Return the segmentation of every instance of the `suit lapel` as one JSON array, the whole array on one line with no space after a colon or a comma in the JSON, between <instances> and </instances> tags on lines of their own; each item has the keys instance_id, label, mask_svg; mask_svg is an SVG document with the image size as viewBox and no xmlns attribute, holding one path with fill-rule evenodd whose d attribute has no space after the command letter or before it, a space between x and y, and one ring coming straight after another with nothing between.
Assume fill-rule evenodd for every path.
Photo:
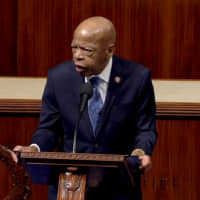
<instances>
[{"instance_id":1,"label":"suit lapel","mask_svg":"<svg viewBox=\"0 0 200 200\"><path fill-rule=\"evenodd\" d=\"M99 134L97 134L98 137L101 133L103 127L105 127L105 124L109 122L109 120L107 120L110 114L111 109L114 103L117 96L119 95L120 91L121 83L122 85L123 81L122 67L119 62L118 62L116 57L113 57L113 61L111 73L109 81L105 103L102 111L102 115L98 131Z\"/></svg>"}]
</instances>

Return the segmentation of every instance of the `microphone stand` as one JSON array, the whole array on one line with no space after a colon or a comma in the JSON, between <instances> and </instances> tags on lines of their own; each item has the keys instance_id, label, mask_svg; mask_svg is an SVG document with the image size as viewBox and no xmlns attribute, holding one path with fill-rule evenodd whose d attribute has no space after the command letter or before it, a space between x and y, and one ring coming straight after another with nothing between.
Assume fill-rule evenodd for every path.
<instances>
[{"instance_id":1,"label":"microphone stand","mask_svg":"<svg viewBox=\"0 0 200 200\"><path fill-rule=\"evenodd\" d=\"M77 151L76 147L77 149L77 134L80 122L83 112L80 112L78 120L77 120L74 132L74 136L73 147L73 153L76 153Z\"/></svg>"},{"instance_id":2,"label":"microphone stand","mask_svg":"<svg viewBox=\"0 0 200 200\"><path fill-rule=\"evenodd\" d=\"M73 149L73 153L76 153L77 151L77 134L81 118L82 118L82 115L86 107L86 105L88 101L88 99L92 97L93 93L93 89L91 83L89 82L82 85L80 93L81 98L79 114L78 120L77 120L74 132Z\"/></svg>"}]
</instances>

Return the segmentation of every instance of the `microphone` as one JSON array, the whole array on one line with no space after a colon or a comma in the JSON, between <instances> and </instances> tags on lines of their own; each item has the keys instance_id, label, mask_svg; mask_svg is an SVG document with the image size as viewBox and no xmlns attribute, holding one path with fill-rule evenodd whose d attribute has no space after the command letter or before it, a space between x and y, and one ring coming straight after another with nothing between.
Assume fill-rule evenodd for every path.
<instances>
[{"instance_id":1,"label":"microphone","mask_svg":"<svg viewBox=\"0 0 200 200\"><path fill-rule=\"evenodd\" d=\"M76 153L77 139L77 133L79 126L82 115L86 107L88 100L92 97L93 93L93 88L90 82L86 82L88 83L85 83L81 86L80 91L80 104L79 115L75 128L74 132L73 149L73 153Z\"/></svg>"},{"instance_id":2,"label":"microphone","mask_svg":"<svg viewBox=\"0 0 200 200\"><path fill-rule=\"evenodd\" d=\"M81 114L83 111L84 111L88 101L92 96L93 94L93 88L90 82L86 82L88 83L84 83L80 89L80 98L81 96L80 105L80 110L79 110Z\"/></svg>"}]
</instances>

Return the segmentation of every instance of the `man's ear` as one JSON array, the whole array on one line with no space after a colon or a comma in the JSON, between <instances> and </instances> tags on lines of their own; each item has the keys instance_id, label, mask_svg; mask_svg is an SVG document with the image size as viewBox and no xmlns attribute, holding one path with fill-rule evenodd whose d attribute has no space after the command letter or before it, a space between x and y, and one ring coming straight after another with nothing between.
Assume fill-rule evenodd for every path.
<instances>
[{"instance_id":1,"label":"man's ear","mask_svg":"<svg viewBox=\"0 0 200 200\"><path fill-rule=\"evenodd\" d=\"M108 52L109 56L112 56L114 54L115 50L115 45L113 44L108 47Z\"/></svg>"}]
</instances>

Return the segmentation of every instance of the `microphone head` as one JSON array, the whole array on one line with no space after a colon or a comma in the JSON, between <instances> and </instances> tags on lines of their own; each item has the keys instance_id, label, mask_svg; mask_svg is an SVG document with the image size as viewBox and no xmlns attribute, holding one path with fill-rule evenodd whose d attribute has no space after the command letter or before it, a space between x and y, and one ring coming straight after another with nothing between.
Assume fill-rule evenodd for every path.
<instances>
[{"instance_id":1,"label":"microphone head","mask_svg":"<svg viewBox=\"0 0 200 200\"><path fill-rule=\"evenodd\" d=\"M93 88L90 82L86 82L88 83L85 83L81 86L80 91L80 96L87 95L88 99L92 97L93 93Z\"/></svg>"},{"instance_id":2,"label":"microphone head","mask_svg":"<svg viewBox=\"0 0 200 200\"><path fill-rule=\"evenodd\" d=\"M80 101L80 113L81 113L85 110L86 106L87 103L90 98L92 97L93 93L93 88L90 82L86 82L88 83L85 83L81 86L80 91L80 98L81 96Z\"/></svg>"}]
</instances>

